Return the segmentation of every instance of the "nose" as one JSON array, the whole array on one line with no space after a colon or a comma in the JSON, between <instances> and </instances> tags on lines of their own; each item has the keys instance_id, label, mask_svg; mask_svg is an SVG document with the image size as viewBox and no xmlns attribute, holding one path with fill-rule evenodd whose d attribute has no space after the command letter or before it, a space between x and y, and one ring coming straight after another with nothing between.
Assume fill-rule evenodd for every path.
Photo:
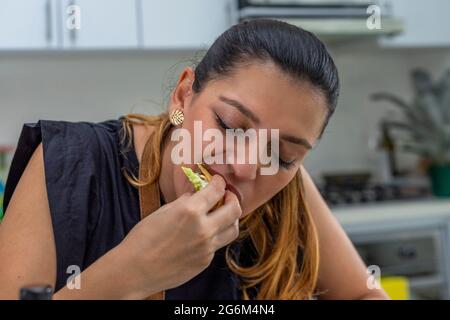
<instances>
[{"instance_id":1,"label":"nose","mask_svg":"<svg viewBox=\"0 0 450 320\"><path fill-rule=\"evenodd\" d=\"M257 153L257 149L253 149L255 146L250 143L245 144L240 146L244 148L239 151L235 148L233 151L226 154L227 162L231 170L233 175L236 180L252 180L256 179L257 174L259 166ZM253 156L250 154L254 153Z\"/></svg>"},{"instance_id":2,"label":"nose","mask_svg":"<svg viewBox=\"0 0 450 320\"><path fill-rule=\"evenodd\" d=\"M250 163L243 164L232 163L230 166L232 170L232 173L236 180L252 180L256 179L257 172L258 168L258 164L248 164Z\"/></svg>"}]
</instances>

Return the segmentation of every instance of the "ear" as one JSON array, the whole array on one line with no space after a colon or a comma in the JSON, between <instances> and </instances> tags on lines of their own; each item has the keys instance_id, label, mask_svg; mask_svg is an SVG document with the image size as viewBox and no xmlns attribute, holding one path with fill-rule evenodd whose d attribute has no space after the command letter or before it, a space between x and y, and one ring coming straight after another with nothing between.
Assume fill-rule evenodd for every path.
<instances>
[{"instance_id":1,"label":"ear","mask_svg":"<svg viewBox=\"0 0 450 320\"><path fill-rule=\"evenodd\" d=\"M175 88L172 94L170 103L169 112L172 112L174 109L179 108L185 111L185 107L189 106L192 96L192 85L194 81L195 77L195 73L192 67L186 67L181 73L179 79Z\"/></svg>"}]
</instances>

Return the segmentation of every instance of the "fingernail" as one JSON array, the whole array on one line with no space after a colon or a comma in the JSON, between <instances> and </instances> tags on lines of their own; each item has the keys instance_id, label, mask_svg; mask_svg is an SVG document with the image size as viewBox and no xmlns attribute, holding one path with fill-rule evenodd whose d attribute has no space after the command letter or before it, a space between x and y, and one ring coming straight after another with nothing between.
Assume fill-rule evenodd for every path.
<instances>
[{"instance_id":1,"label":"fingernail","mask_svg":"<svg viewBox=\"0 0 450 320\"><path fill-rule=\"evenodd\" d=\"M225 189L225 183L221 177L220 176L216 174L216 175L213 176L213 180L215 180L215 183L220 185L221 187L221 188Z\"/></svg>"}]
</instances>

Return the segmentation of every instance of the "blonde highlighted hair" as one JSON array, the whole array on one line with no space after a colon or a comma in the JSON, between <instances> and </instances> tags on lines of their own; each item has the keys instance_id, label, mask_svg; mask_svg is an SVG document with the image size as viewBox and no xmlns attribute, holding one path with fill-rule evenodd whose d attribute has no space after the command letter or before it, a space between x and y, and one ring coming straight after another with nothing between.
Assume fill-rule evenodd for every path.
<instances>
[{"instance_id":1,"label":"blonde highlighted hair","mask_svg":"<svg viewBox=\"0 0 450 320\"><path fill-rule=\"evenodd\" d=\"M238 240L244 240L249 239L255 250L256 258L250 266L242 266L234 260L227 246L226 260L230 269L242 279L242 298L246 300L252 297L249 291L257 289L257 293L254 298L259 300L272 299L310 299L314 298L318 275L319 261L319 251L317 233L311 214L306 204L300 168L298 173L282 190L260 207L245 217L240 222L241 232ZM154 183L159 177L161 169L161 150L162 144L171 127L167 113L163 113L157 116L152 116L137 114L130 114L124 117L124 137L131 137L133 124L143 124L156 127L151 142L153 151L151 161L152 170L149 179L145 181L141 181L136 177L126 174L129 181L137 187Z\"/></svg>"}]
</instances>

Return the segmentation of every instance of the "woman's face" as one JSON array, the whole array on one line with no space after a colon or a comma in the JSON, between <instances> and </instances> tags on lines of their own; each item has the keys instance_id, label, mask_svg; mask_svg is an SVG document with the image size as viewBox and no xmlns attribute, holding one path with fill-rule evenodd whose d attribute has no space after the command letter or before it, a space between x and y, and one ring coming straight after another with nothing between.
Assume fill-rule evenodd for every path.
<instances>
[{"instance_id":1,"label":"woman's face","mask_svg":"<svg viewBox=\"0 0 450 320\"><path fill-rule=\"evenodd\" d=\"M267 63L263 64L259 63L237 68L233 74L221 79L209 81L199 94L193 95L191 88L194 78L194 74L191 68L186 68L183 72L172 98L173 108L182 106L185 117L181 127L189 131L192 138L191 145L191 154L202 152L213 141L201 141L200 147L194 145L194 121L201 121L202 131L213 128L219 130L223 136L223 147L216 147L212 149L211 155L228 154L229 163L215 163L208 165L208 169L223 176L232 191L238 194L242 208L243 216L251 212L269 200L291 181L297 172L305 157L317 140L324 122L327 109L324 95L305 81L294 81L272 64ZM236 129L255 129L257 133L267 130L267 143L271 144L270 129L279 129L279 152L275 159L279 164L279 169L272 174L262 176L260 161L250 161L249 153L252 148L248 139L244 145L246 152L245 163L237 163L236 157L229 158L230 143L226 144L225 133L227 128ZM174 188L177 197L188 191L193 191L193 187L187 180L179 165L174 165L173 172ZM184 164L194 169L194 164ZM239 148L235 142L234 149Z\"/></svg>"}]
</instances>

